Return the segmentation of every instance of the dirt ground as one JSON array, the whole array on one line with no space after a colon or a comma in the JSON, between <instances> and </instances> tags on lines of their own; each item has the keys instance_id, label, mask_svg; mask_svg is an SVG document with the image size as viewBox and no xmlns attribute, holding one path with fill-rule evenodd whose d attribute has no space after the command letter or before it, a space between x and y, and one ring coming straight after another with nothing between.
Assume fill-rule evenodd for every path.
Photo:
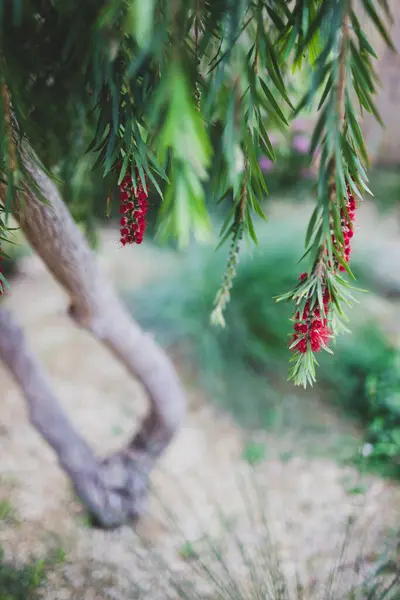
<instances>
[{"instance_id":1,"label":"dirt ground","mask_svg":"<svg viewBox=\"0 0 400 600\"><path fill-rule=\"evenodd\" d=\"M331 567L345 532L348 517L357 517L354 536L355 544L349 559L349 573L353 573L355 549L363 548L365 569L373 563L386 537L400 521L400 485L374 477L362 477L367 493L360 495L350 495L344 481L360 482L360 475L352 468L338 464L333 460L295 456L287 461L267 457L254 471L240 460L245 438L240 428L206 401L197 390L189 390L189 409L185 425L153 474L154 491L147 516L135 527L128 525L116 531L106 532L88 527L83 510L51 451L28 422L24 399L6 371L0 365L0 499L7 499L15 510L17 519L0 522L0 542L8 556L23 561L32 553L39 558L55 547L65 549L66 561L54 570L43 593L45 600L85 600L149 598L178 598L177 593L160 589L168 567L178 579L192 579L205 597L216 597L192 571L191 561L182 556L183 540L180 530L195 546L206 532L215 540L221 540L235 574L241 579L242 560L233 549L235 534L241 537L250 553L265 530L258 508L249 508L255 497L256 483L252 483L246 497L241 477L248 481L253 477L262 491L260 502L277 545L284 570L294 583L296 571L305 590L304 598L311 598ZM47 368L60 401L78 428L101 455L120 446L131 433L144 410L146 401L143 392L105 350L72 324L66 315L67 298L37 258L31 256L23 259L20 275L13 282L12 293L5 302L18 315L33 348L37 351ZM168 265L168 256L148 247L119 250L112 231L103 231L101 259L109 275L120 285L139 285L154 272L154 263L161 270ZM348 425L344 425L335 413L324 406L322 419L335 430L360 439L360 432ZM257 437L276 449L283 442L274 434L262 433ZM230 520L230 533L222 530L217 504ZM373 226L373 214L364 217ZM142 597L137 590L138 584L143 589ZM248 514L255 515L253 524Z\"/></svg>"}]
</instances>

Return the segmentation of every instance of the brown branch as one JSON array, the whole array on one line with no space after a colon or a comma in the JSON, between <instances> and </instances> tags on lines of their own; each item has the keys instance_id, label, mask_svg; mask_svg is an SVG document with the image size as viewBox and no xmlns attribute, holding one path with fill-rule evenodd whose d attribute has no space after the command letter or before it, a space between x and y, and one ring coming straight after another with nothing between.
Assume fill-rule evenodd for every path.
<instances>
[{"instance_id":1,"label":"brown branch","mask_svg":"<svg viewBox=\"0 0 400 600\"><path fill-rule=\"evenodd\" d=\"M84 441L80 439L61 411L37 360L30 354L16 326L11 323L7 329L7 318L2 319L0 358L7 364L26 395L34 424L57 453L61 463L71 477L78 492L101 523L106 526L116 525L143 512L143 499L145 495L147 477L156 460L167 446L181 424L185 410L185 395L173 366L166 354L132 319L121 303L63 202L53 182L37 166L27 145L22 154L25 166L47 200L47 204L40 200L33 191L25 187L15 215L28 241L45 263L56 279L65 289L71 299L70 314L78 325L88 330L93 336L106 345L132 376L137 377L144 386L150 401L150 409L139 430L126 449L102 461L96 461ZM9 345L3 340L5 335L10 336ZM4 186L0 193L4 196Z\"/></svg>"}]
</instances>

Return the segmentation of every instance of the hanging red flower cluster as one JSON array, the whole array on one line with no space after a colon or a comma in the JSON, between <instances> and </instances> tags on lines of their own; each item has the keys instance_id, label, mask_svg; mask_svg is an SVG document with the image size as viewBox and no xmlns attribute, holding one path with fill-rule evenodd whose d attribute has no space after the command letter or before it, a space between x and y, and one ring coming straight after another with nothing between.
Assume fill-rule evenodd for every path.
<instances>
[{"instance_id":1,"label":"hanging red flower cluster","mask_svg":"<svg viewBox=\"0 0 400 600\"><path fill-rule=\"evenodd\" d=\"M310 301L306 302L302 315L297 311L295 315L294 332L290 345L292 351L298 351L304 355L307 351L309 346L313 352L318 352L327 346L332 337L332 332L329 327L328 318L331 300L326 283L323 287L323 316L318 305L316 302L310 311ZM333 234L332 237L332 242L339 251L342 249L345 261L348 263L350 259L351 249L350 242L354 234L353 225L355 216L356 204L355 199L348 188L348 199L346 204L347 214L345 209L341 209L341 224L343 235L344 247L340 249ZM343 272L347 269L335 260L335 268ZM300 281L304 281L308 278L307 273L302 273L299 278Z\"/></svg>"},{"instance_id":2,"label":"hanging red flower cluster","mask_svg":"<svg viewBox=\"0 0 400 600\"><path fill-rule=\"evenodd\" d=\"M341 210L341 225L343 234L344 244L343 253L346 261L348 264L350 260L351 248L351 240L354 234L353 224L355 219L356 201L354 197L348 187L348 200L346 205L348 217L343 207ZM340 251L340 250L334 236L332 236L332 241L336 248ZM338 268L342 272L347 271L343 265L339 264Z\"/></svg>"},{"instance_id":3,"label":"hanging red flower cluster","mask_svg":"<svg viewBox=\"0 0 400 600\"><path fill-rule=\"evenodd\" d=\"M134 243L138 244L142 243L146 227L146 215L149 205L148 196L142 185L139 177L136 178L136 191L134 188L131 175L127 173L120 184L120 212L121 216L120 221L121 226L120 231L121 236L120 241L123 246Z\"/></svg>"},{"instance_id":4,"label":"hanging red flower cluster","mask_svg":"<svg viewBox=\"0 0 400 600\"><path fill-rule=\"evenodd\" d=\"M329 294L326 288L323 294L323 302L324 308L322 316L319 306L316 303L310 311L310 301L306 302L301 316L298 310L295 315L294 333L291 342L291 348L293 351L297 350L302 353L306 353L309 344L313 352L317 352L328 345L332 335L328 325L328 316L330 299ZM304 281L307 277L307 273L300 274L299 280Z\"/></svg>"}]
</instances>

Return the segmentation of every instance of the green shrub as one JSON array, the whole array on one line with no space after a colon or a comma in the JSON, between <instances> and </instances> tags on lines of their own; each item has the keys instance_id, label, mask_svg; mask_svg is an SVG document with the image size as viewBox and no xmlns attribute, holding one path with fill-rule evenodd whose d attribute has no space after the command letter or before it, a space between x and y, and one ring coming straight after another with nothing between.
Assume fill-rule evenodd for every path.
<instances>
[{"instance_id":1,"label":"green shrub","mask_svg":"<svg viewBox=\"0 0 400 600\"><path fill-rule=\"evenodd\" d=\"M382 465L390 474L400 477L400 353L394 353L389 359L386 368L376 375L371 375L367 378L366 389L369 411L366 433L366 444L364 448L364 454L370 464L374 465L381 469Z\"/></svg>"},{"instance_id":2,"label":"green shrub","mask_svg":"<svg viewBox=\"0 0 400 600\"><path fill-rule=\"evenodd\" d=\"M39 600L38 590L45 580L45 566L44 561L37 561L21 566L17 566L5 560L3 548L0 545L0 600Z\"/></svg>"},{"instance_id":3,"label":"green shrub","mask_svg":"<svg viewBox=\"0 0 400 600\"><path fill-rule=\"evenodd\" d=\"M170 271L168 277L145 288L138 294L126 295L127 302L145 327L155 331L158 337L165 345L174 347L196 370L198 380L216 401L228 407L244 425L255 425L269 416L266 407L272 407L275 401L273 387L267 383L277 376L284 379L287 369L287 335L289 331L290 307L283 303L276 303L273 297L290 288L297 272L296 261L301 251L301 238L298 234L299 242L293 243L293 235L282 232L278 240L271 234L263 242L262 247L251 256L244 251L241 257L231 301L226 311L227 329L220 329L210 325L211 308L225 268L226 254L223 250L215 252L213 247L203 247L199 250L188 251L184 261L179 263L179 271Z\"/></svg>"},{"instance_id":4,"label":"green shrub","mask_svg":"<svg viewBox=\"0 0 400 600\"><path fill-rule=\"evenodd\" d=\"M144 326L156 332L161 342L182 356L195 370L197 380L217 403L229 409L243 426L268 427L271 423L274 410L280 400L287 374L288 340L292 307L283 303L276 303L274 297L289 289L301 269L297 263L302 249L301 223L291 226L286 223L285 232L270 225L258 248L251 256L246 252L242 255L226 315L227 329L212 327L209 322L210 310L224 270L226 257L224 252L207 247L188 252L177 269L172 269L164 280L155 282L138 292L126 295L127 302ZM373 322L358 323L355 318L351 325L353 333L340 336L333 348L334 356L321 352L318 378L320 394L365 424L368 438L381 421L390 418L389 428L399 434L391 423L397 419L390 406L383 415L372 411L371 404L374 400L367 388L367 379L373 376L380 378L389 368L392 352L390 345ZM386 446L379 445L381 460L392 462L393 445L386 441ZM363 265L353 261L353 267L363 281ZM395 385L393 377L387 385ZM389 449L386 456L383 448Z\"/></svg>"}]
</instances>

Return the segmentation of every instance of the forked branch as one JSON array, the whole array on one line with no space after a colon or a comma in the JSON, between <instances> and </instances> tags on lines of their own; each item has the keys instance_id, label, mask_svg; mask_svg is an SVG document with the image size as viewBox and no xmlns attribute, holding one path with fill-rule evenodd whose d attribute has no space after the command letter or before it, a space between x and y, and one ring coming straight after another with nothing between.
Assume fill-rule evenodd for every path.
<instances>
[{"instance_id":1,"label":"forked branch","mask_svg":"<svg viewBox=\"0 0 400 600\"><path fill-rule=\"evenodd\" d=\"M136 517L143 512L149 474L156 460L167 446L181 424L185 410L185 395L172 363L162 349L134 322L121 303L63 202L54 183L36 165L28 149L24 149L24 163L47 200L46 204L26 187L20 195L15 215L28 241L71 298L70 313L76 323L85 328L109 348L116 358L143 384L150 401L150 409L139 430L127 447L120 452L104 460L97 460L90 449L73 428L59 405L41 365L27 346L22 333L9 314L2 311L0 317L0 357L10 369L26 396L32 422L56 452L62 465L72 480L80 496L103 526L116 526L131 517Z\"/></svg>"}]
</instances>

